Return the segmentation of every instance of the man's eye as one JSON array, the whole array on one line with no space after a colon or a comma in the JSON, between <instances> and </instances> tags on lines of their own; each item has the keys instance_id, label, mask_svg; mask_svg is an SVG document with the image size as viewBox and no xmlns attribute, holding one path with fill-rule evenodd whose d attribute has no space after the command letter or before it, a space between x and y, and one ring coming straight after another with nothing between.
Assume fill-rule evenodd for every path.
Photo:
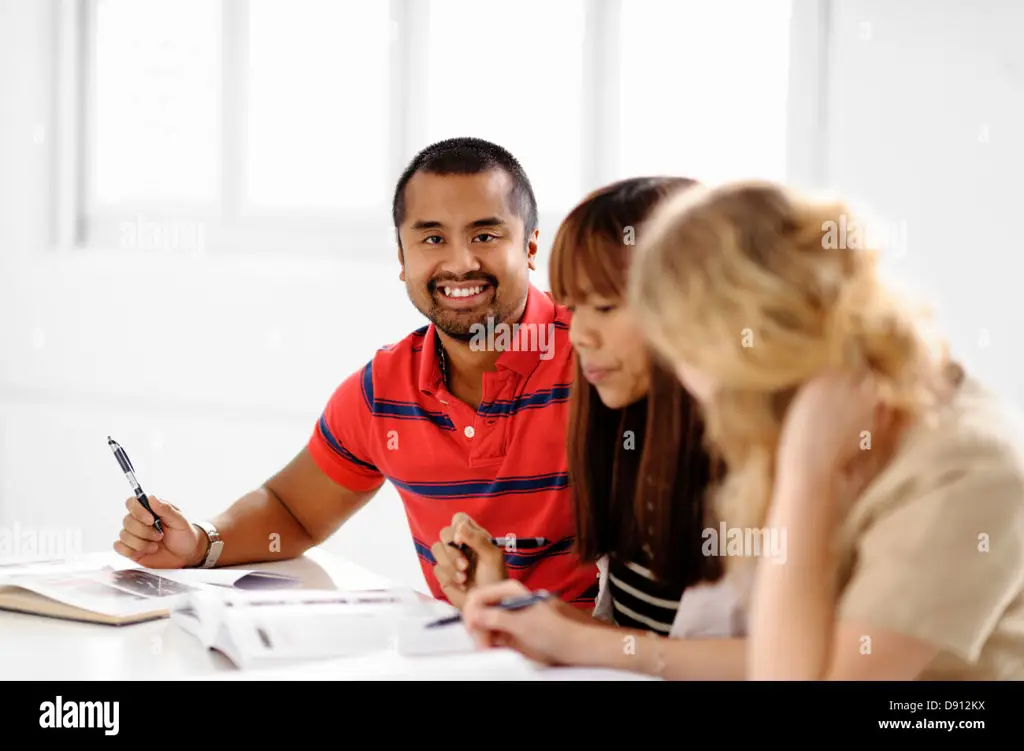
<instances>
[{"instance_id":1,"label":"man's eye","mask_svg":"<svg viewBox=\"0 0 1024 751\"><path fill-rule=\"evenodd\" d=\"M479 235L477 235L475 239L480 238L484 238L497 239L497 237L492 234L488 233L483 233Z\"/></svg>"},{"instance_id":2,"label":"man's eye","mask_svg":"<svg viewBox=\"0 0 1024 751\"><path fill-rule=\"evenodd\" d=\"M431 241L436 239L439 243L442 239L440 236L434 235L435 236L430 236L424 239L424 242L428 244L435 244L431 242Z\"/></svg>"},{"instance_id":3,"label":"man's eye","mask_svg":"<svg viewBox=\"0 0 1024 751\"><path fill-rule=\"evenodd\" d=\"M614 305L605 305L603 306L598 306L596 309L599 313L606 314L611 312L615 310L616 306Z\"/></svg>"}]
</instances>

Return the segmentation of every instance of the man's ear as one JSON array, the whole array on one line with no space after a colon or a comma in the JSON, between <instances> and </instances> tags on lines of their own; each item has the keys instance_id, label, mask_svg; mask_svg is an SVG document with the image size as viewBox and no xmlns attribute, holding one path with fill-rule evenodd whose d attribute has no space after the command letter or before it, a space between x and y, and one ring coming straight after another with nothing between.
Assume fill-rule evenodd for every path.
<instances>
[{"instance_id":1,"label":"man's ear","mask_svg":"<svg viewBox=\"0 0 1024 751\"><path fill-rule=\"evenodd\" d=\"M400 272L399 277L400 281L405 281L404 254L400 241L399 240L398 247L398 258L400 266Z\"/></svg>"},{"instance_id":2,"label":"man's ear","mask_svg":"<svg viewBox=\"0 0 1024 751\"><path fill-rule=\"evenodd\" d=\"M527 243L527 253L528 265L531 270L536 270L536 256L538 251L539 229L534 229Z\"/></svg>"}]
</instances>

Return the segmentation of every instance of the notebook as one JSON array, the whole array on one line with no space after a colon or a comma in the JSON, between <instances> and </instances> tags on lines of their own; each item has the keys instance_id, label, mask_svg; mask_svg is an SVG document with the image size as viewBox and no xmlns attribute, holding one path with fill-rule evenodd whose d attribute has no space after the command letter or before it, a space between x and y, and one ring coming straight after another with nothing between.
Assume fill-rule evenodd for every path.
<instances>
[{"instance_id":1,"label":"notebook","mask_svg":"<svg viewBox=\"0 0 1024 751\"><path fill-rule=\"evenodd\" d=\"M168 617L174 604L190 594L206 590L291 587L300 584L294 578L268 572L249 570L155 570L131 566L122 568L86 562L66 561L0 563L0 609L68 620L119 626Z\"/></svg>"}]
</instances>

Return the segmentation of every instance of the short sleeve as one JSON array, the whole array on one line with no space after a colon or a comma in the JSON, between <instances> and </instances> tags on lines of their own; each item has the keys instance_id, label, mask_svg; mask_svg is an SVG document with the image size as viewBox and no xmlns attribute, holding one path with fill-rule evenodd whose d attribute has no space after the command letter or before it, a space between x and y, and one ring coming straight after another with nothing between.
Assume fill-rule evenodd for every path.
<instances>
[{"instance_id":1,"label":"short sleeve","mask_svg":"<svg viewBox=\"0 0 1024 751\"><path fill-rule=\"evenodd\" d=\"M608 561L607 556L602 556L597 562L599 587L592 616L596 619L610 623L614 623L613 606L610 590L608 586Z\"/></svg>"},{"instance_id":2,"label":"short sleeve","mask_svg":"<svg viewBox=\"0 0 1024 751\"><path fill-rule=\"evenodd\" d=\"M363 380L372 376L368 365L349 376L333 393L315 427L308 443L308 451L319 467L333 480L340 485L353 491L360 492L377 489L382 485L385 478L373 461L373 451L370 439L372 414Z\"/></svg>"},{"instance_id":3,"label":"short sleeve","mask_svg":"<svg viewBox=\"0 0 1024 751\"><path fill-rule=\"evenodd\" d=\"M1015 461L977 461L948 469L938 481L916 490L912 485L902 492L906 494L873 521L856 542L856 559L851 578L840 597L838 618L898 632L925 641L968 662L975 661L1006 607L1024 587L1024 482Z\"/></svg>"}]
</instances>

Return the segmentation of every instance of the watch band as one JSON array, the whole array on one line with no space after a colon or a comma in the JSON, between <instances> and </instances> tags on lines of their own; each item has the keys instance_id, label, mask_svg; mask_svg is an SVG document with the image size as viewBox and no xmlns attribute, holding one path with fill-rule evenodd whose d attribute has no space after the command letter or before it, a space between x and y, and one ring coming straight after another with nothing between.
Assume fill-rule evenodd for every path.
<instances>
[{"instance_id":1,"label":"watch band","mask_svg":"<svg viewBox=\"0 0 1024 751\"><path fill-rule=\"evenodd\" d=\"M213 568L216 564L223 550L224 544L215 526L206 520L192 523L206 534L208 541L206 552L202 560L195 568Z\"/></svg>"}]
</instances>

